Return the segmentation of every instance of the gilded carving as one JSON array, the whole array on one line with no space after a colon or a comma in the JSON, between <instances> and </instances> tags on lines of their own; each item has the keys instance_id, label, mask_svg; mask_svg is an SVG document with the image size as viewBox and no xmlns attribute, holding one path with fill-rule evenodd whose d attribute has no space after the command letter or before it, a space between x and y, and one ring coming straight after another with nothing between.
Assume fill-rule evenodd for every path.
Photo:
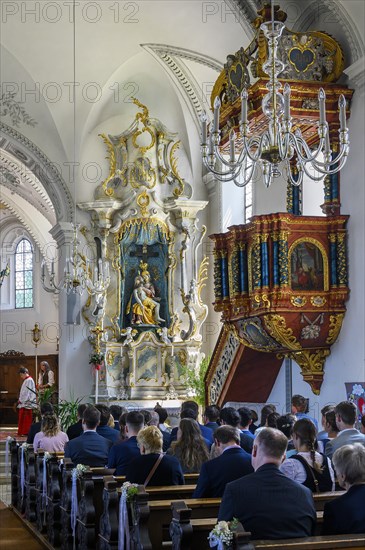
<instances>
[{"instance_id":1,"label":"gilded carving","mask_svg":"<svg viewBox=\"0 0 365 550\"><path fill-rule=\"evenodd\" d=\"M301 368L301 373L304 379L311 387L314 394L319 395L324 373L324 364L326 359L330 354L330 349L321 349L314 350L302 350L298 352L288 354Z\"/></svg>"},{"instance_id":2,"label":"gilded carving","mask_svg":"<svg viewBox=\"0 0 365 550\"><path fill-rule=\"evenodd\" d=\"M145 189L137 198L137 203L140 208L141 212L141 215L145 217L146 216L148 215L148 209L147 209L150 203L150 199Z\"/></svg>"},{"instance_id":3,"label":"gilded carving","mask_svg":"<svg viewBox=\"0 0 365 550\"><path fill-rule=\"evenodd\" d=\"M293 330L291 328L287 328L285 318L279 315L275 314L270 314L265 316L265 324L268 331L272 337L276 340L285 348L292 350L296 350L301 349L301 346L293 334Z\"/></svg>"},{"instance_id":4,"label":"gilded carving","mask_svg":"<svg viewBox=\"0 0 365 550\"><path fill-rule=\"evenodd\" d=\"M342 314L338 314L330 315L330 319L328 336L326 340L327 344L331 345L336 341L338 336L341 329L344 316L344 313L340 313Z\"/></svg>"}]
</instances>

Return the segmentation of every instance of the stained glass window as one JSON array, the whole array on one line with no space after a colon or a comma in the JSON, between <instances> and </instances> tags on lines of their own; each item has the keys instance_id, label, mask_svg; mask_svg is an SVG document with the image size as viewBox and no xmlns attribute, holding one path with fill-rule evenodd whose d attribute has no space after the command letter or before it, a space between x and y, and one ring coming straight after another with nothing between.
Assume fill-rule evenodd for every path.
<instances>
[{"instance_id":1,"label":"stained glass window","mask_svg":"<svg viewBox=\"0 0 365 550\"><path fill-rule=\"evenodd\" d=\"M33 307L33 250L30 242L26 239L22 239L16 247L15 258L15 308L29 308Z\"/></svg>"}]
</instances>

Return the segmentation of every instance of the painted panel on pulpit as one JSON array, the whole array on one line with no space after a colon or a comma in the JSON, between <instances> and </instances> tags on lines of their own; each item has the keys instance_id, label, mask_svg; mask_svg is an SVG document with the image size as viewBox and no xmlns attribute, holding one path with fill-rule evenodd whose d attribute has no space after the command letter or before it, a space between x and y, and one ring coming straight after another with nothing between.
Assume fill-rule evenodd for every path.
<instances>
[{"instance_id":1,"label":"painted panel on pulpit","mask_svg":"<svg viewBox=\"0 0 365 550\"><path fill-rule=\"evenodd\" d=\"M121 294L120 325L121 329L131 326L143 330L168 326L170 321L168 302L168 234L163 224L158 221L137 220L133 223L129 223L122 234L120 242L121 264Z\"/></svg>"},{"instance_id":2,"label":"painted panel on pulpit","mask_svg":"<svg viewBox=\"0 0 365 550\"><path fill-rule=\"evenodd\" d=\"M323 257L319 248L311 242L303 241L293 248L290 260L291 272L291 286L293 290L317 290L319 291L324 290L324 274Z\"/></svg>"}]
</instances>

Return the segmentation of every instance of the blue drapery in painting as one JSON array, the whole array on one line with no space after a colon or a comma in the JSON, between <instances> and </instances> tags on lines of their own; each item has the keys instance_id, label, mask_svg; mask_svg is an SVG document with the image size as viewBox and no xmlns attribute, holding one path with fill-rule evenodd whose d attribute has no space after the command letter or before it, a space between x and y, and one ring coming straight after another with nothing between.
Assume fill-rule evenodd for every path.
<instances>
[{"instance_id":1,"label":"blue drapery in painting","mask_svg":"<svg viewBox=\"0 0 365 550\"><path fill-rule=\"evenodd\" d=\"M156 292L156 296L160 298L160 316L167 321L159 326L169 326L170 322L168 302L168 279L167 275L168 267L168 231L164 224L158 220L143 220L134 220L127 222L122 232L119 243L120 247L120 256L122 269L121 274L121 304L119 325L121 329L131 325L131 313L126 313L127 307L134 289L135 278L140 272L140 261L147 263L152 282Z\"/></svg>"}]
</instances>

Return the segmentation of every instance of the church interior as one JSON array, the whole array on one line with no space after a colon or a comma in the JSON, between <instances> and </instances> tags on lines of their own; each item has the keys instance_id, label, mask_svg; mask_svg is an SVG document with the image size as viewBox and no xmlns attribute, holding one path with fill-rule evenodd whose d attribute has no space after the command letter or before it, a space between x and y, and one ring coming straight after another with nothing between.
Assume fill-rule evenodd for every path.
<instances>
[{"instance_id":1,"label":"church interior","mask_svg":"<svg viewBox=\"0 0 365 550\"><path fill-rule=\"evenodd\" d=\"M207 402L272 402L285 412L290 391L310 397L310 409L317 418L324 403L336 402L346 395L345 383L364 382L364 147L363 84L364 64L363 1L283 2L275 7L275 17L284 22L284 39L278 54L291 56L279 82L290 82L292 124L299 126L313 151L318 143L318 89L325 89L331 148L339 150L339 95L345 95L349 148L347 163L334 176L305 177L299 186L288 185L284 171L267 187L258 166L248 184L242 187L232 180L221 181L202 160L202 122L212 132L216 115L219 119L222 153L228 160L231 128L236 132L236 159L242 146L239 136L240 97L244 86L248 89L248 120L252 137L263 133L262 101L267 91L263 64L268 55L260 24L271 17L270 6L256 0L248 2L112 2L71 4L14 2L2 5L1 74L2 85L1 108L1 355L3 364L14 365L2 373L1 388L16 397L20 381L10 373L24 360L36 376L34 364L47 357L56 373L59 398L99 399L175 403L188 395L184 373L198 371L203 357L211 358L205 380ZM137 316L138 279L143 292L143 275L151 288L149 318ZM274 274L282 246L287 246L287 278ZM16 253L30 257L27 271L17 275ZM222 296L220 262L227 261L228 291ZM106 358L98 374L88 360L96 351ZM342 276L333 272L334 256L342 256ZM214 99L221 99L221 111L214 115ZM283 234L290 235L284 244L279 241Z\"/></svg>"},{"instance_id":2,"label":"church interior","mask_svg":"<svg viewBox=\"0 0 365 550\"><path fill-rule=\"evenodd\" d=\"M42 376L41 363L48 362L54 375L55 400L153 409L157 402L167 409L176 423L181 402L196 398L202 406L247 405L259 412L264 404L273 403L280 414L289 413L293 394L307 397L309 414L320 423L322 408L352 398L357 402L359 418L365 414L365 254L364 41L365 3L361 0L283 0L271 3L266 0L145 0L11 1L1 3L0 186L0 293L1 333L0 358L0 432L17 428L17 404L20 388L19 367L25 367L37 384Z\"/></svg>"}]
</instances>

